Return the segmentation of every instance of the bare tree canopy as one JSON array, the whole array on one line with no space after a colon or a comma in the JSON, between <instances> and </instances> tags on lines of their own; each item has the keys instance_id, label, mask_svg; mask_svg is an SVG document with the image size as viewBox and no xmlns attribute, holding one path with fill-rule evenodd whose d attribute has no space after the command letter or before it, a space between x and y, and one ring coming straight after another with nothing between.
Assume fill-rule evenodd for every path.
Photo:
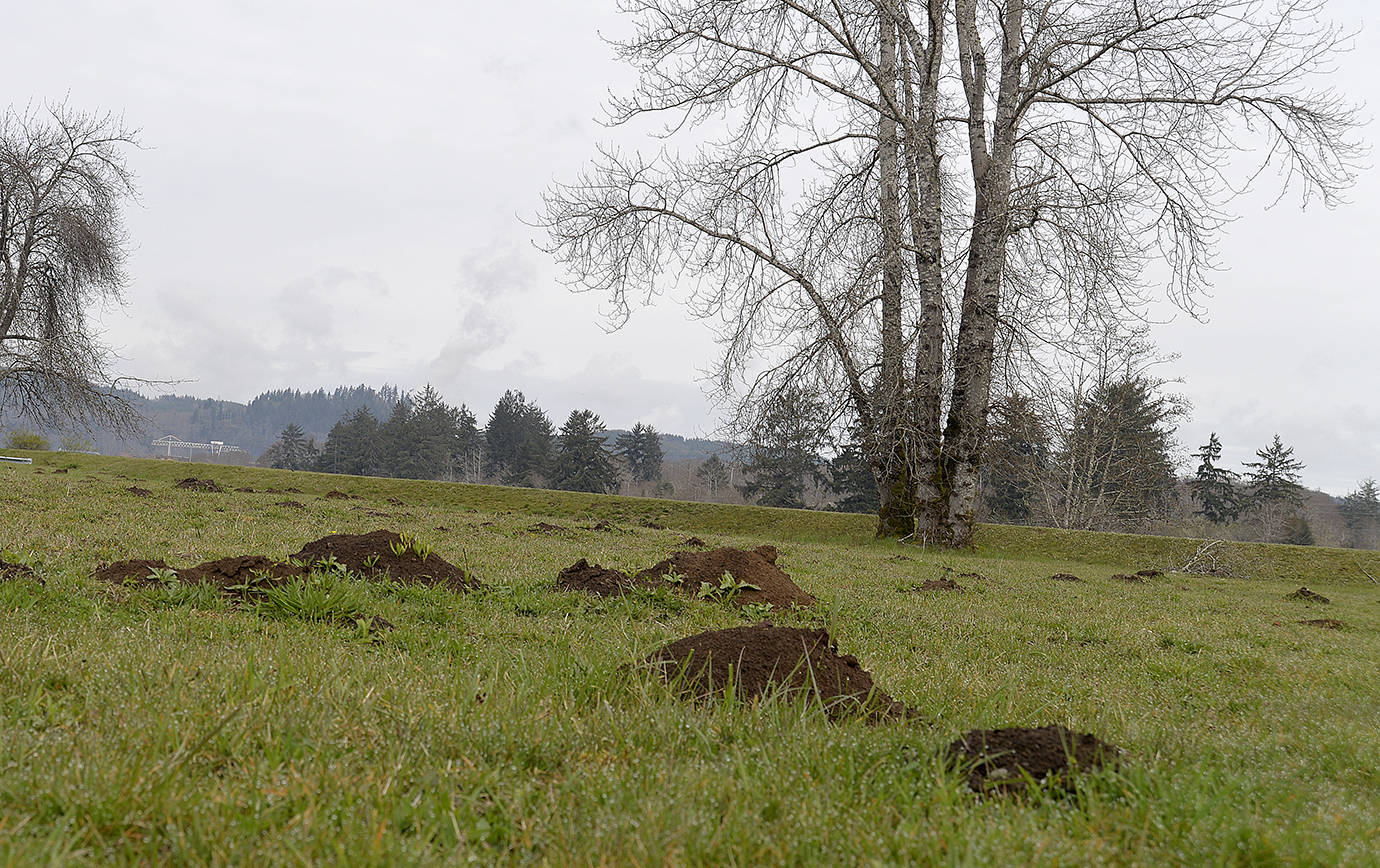
<instances>
[{"instance_id":1,"label":"bare tree canopy","mask_svg":"<svg viewBox=\"0 0 1380 868\"><path fill-rule=\"evenodd\" d=\"M94 302L120 299L126 244L121 209L136 193L122 151L136 144L134 136L116 117L75 111L62 104L40 110L8 111L0 118L0 411L13 409L22 418L47 427L98 426L120 431L134 430L139 416L115 393L119 383L108 374L108 353L91 332L85 314Z\"/></svg>"},{"instance_id":2,"label":"bare tree canopy","mask_svg":"<svg viewBox=\"0 0 1380 868\"><path fill-rule=\"evenodd\" d=\"M606 148L577 180L548 190L543 216L551 251L577 287L607 293L620 317L673 284L687 294L692 312L721 323L717 384L748 416L789 385L820 393L841 424L855 424L882 497L878 534L970 546L995 361L1014 350L1056 344L1081 322L1115 320L1144 308L1147 266L1165 263L1169 298L1191 310L1209 272L1229 200L1267 169L1330 205L1350 182L1357 147L1351 106L1317 81L1345 37L1321 17L1321 0L656 0L624 0L636 29L617 49L642 74L637 89L608 107L613 125L647 116L664 118L666 146L651 155Z\"/></svg>"}]
</instances>

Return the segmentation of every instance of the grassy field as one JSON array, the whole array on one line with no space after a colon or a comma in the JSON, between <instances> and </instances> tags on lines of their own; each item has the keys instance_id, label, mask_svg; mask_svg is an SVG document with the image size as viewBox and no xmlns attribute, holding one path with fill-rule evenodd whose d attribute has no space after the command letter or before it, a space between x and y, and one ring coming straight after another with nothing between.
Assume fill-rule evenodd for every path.
<instances>
[{"instance_id":1,"label":"grassy field","mask_svg":"<svg viewBox=\"0 0 1380 868\"><path fill-rule=\"evenodd\" d=\"M1195 541L988 527L976 553L931 552L871 538L867 517L30 452L35 465L0 467L0 559L26 562L44 582L0 578L0 864L189 863L505 864L1376 865L1380 848L1380 592L1376 554L1246 545L1220 548L1237 577L1173 573L1135 586L1110 580L1112 573L1182 565ZM703 630L746 624L743 614L722 604L649 594L608 601L552 590L555 573L581 556L622 570L652 565L693 532L714 545L777 545L780 565L822 603L815 612L778 614L778 623L824 626L892 695L918 709L924 720L888 724L832 723L808 703L686 704L626 667L666 642ZM382 528L411 532L486 583L472 594L340 579L340 604L393 623L391 632L303 620L282 609L240 607L198 589L101 586L89 576L98 561L160 556L176 567L247 552L282 557L325 533ZM943 746L969 728L1052 724L1093 732L1128 751L1121 769L1082 778L1075 793L1036 792L1025 798L978 799L936 758ZM948 569L970 573L964 594L910 590ZM261 492L200 493L171 486L187 474ZM1301 584L1333 598L1328 606L1283 599ZM543 519L570 529L551 536L524 532ZM1341 631L1296 624L1297 620L1340 618ZM1056 571L1082 576L1080 584L1050 581ZM616 531L586 529L598 518L614 522ZM322 499L333 488L358 499Z\"/></svg>"}]
</instances>

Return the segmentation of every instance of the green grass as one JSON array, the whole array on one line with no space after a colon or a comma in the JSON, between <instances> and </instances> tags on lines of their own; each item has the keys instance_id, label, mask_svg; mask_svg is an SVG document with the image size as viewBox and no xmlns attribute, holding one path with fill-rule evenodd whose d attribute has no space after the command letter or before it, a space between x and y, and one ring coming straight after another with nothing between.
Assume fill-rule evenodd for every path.
<instances>
[{"instance_id":1,"label":"green grass","mask_svg":"<svg viewBox=\"0 0 1380 868\"><path fill-rule=\"evenodd\" d=\"M1380 590L1360 570L1380 575L1375 554L1270 546L1231 547L1238 577L1175 574L1137 586L1110 581L1111 573L1183 563L1195 541L988 527L976 553L929 552L873 539L867 517L41 453L32 467L0 466L0 547L31 564L44 581L0 580L0 864L175 863L525 864L1373 864L1380 849ZM693 532L714 544L777 545L782 567L823 602L817 612L778 616L784 623L824 625L896 697L920 710L925 721L890 725L832 724L808 704L685 704L625 667L668 640L747 621L728 605L656 592L606 602L550 589L557 571L582 556L622 570L651 565ZM321 575L248 605L196 587L99 587L88 575L98 560L161 556L177 567L236 553L284 556L325 533L383 528L407 532L487 584L471 595ZM1085 778L1074 795L979 801L935 759L944 744L968 728L1053 723L1096 733L1130 752L1122 771ZM299 495L174 491L172 481L193 474L233 487L299 487ZM963 594L906 591L947 568L982 573ZM1334 599L1327 607L1283 600L1302 583ZM1347 628L1329 632L1294 623L1309 617L1339 617ZM571 528L564 535L529 535L523 529L543 519ZM350 621L376 615L396 626L381 633ZM582 528L602 517L621 527L611 534ZM359 500L320 500L332 488L362 496ZM1048 581L1054 571L1082 575L1082 584ZM306 503L305 511L272 505L288 497ZM145 499L123 490L134 484L155 492Z\"/></svg>"}]
</instances>

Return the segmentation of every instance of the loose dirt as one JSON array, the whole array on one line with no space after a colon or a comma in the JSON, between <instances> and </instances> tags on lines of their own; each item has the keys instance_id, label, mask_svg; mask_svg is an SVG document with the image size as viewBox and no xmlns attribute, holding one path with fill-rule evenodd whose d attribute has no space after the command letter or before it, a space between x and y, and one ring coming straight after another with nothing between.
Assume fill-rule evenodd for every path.
<instances>
[{"instance_id":1,"label":"loose dirt","mask_svg":"<svg viewBox=\"0 0 1380 868\"><path fill-rule=\"evenodd\" d=\"M1081 582L1084 580L1077 576L1066 573L1056 573L1050 577L1052 580L1070 582Z\"/></svg>"},{"instance_id":2,"label":"loose dirt","mask_svg":"<svg viewBox=\"0 0 1380 868\"><path fill-rule=\"evenodd\" d=\"M339 499L343 500L350 499L357 499L356 496L337 490L332 490L323 495L323 499Z\"/></svg>"},{"instance_id":3,"label":"loose dirt","mask_svg":"<svg viewBox=\"0 0 1380 868\"><path fill-rule=\"evenodd\" d=\"M152 560L133 559L117 561L112 563L101 563L93 572L92 577L99 581L120 585L127 584L151 584L155 581L148 577L154 569L168 569L169 565L161 559Z\"/></svg>"},{"instance_id":4,"label":"loose dirt","mask_svg":"<svg viewBox=\"0 0 1380 868\"><path fill-rule=\"evenodd\" d=\"M288 508L301 510L306 508L303 503L293 500L287 500L283 501L275 502L274 505Z\"/></svg>"},{"instance_id":5,"label":"loose dirt","mask_svg":"<svg viewBox=\"0 0 1380 868\"><path fill-rule=\"evenodd\" d=\"M872 677L853 656L841 656L826 630L783 627L766 623L697 634L666 645L645 660L661 679L677 688L687 698L704 699L725 693L731 683L738 699L751 700L780 689L792 697L818 700L833 719L861 715L872 720L898 719L911 715L905 706L877 688Z\"/></svg>"},{"instance_id":6,"label":"loose dirt","mask_svg":"<svg viewBox=\"0 0 1380 868\"><path fill-rule=\"evenodd\" d=\"M651 582L636 580L621 571L602 567L600 564L591 565L583 558L559 572L556 582L557 586L564 590L582 591L604 597L615 597L624 595L639 587L655 587Z\"/></svg>"},{"instance_id":7,"label":"loose dirt","mask_svg":"<svg viewBox=\"0 0 1380 868\"><path fill-rule=\"evenodd\" d=\"M568 528L560 525L548 523L543 521L532 525L526 528L524 532L535 535L556 535L568 533Z\"/></svg>"},{"instance_id":8,"label":"loose dirt","mask_svg":"<svg viewBox=\"0 0 1380 868\"><path fill-rule=\"evenodd\" d=\"M478 587L480 583L462 568L452 564L433 552L424 559L410 548L396 555L393 546L401 547L402 541L400 534L390 530L382 529L364 534L333 534L307 544L291 558L308 563L333 557L351 571L366 576L372 573L386 573L393 579L407 583L447 587L453 590L466 591Z\"/></svg>"},{"instance_id":9,"label":"loose dirt","mask_svg":"<svg viewBox=\"0 0 1380 868\"><path fill-rule=\"evenodd\" d=\"M131 486L125 490L139 497L149 497L154 493L150 490L137 486Z\"/></svg>"},{"instance_id":10,"label":"loose dirt","mask_svg":"<svg viewBox=\"0 0 1380 868\"><path fill-rule=\"evenodd\" d=\"M1163 571L1156 569L1143 569L1136 572L1136 575L1143 578L1158 578L1164 575Z\"/></svg>"},{"instance_id":11,"label":"loose dirt","mask_svg":"<svg viewBox=\"0 0 1380 868\"><path fill-rule=\"evenodd\" d=\"M1317 619L1301 620L1297 622L1302 625L1312 626L1325 629L1339 630L1343 628L1344 624L1340 620L1328 618Z\"/></svg>"},{"instance_id":12,"label":"loose dirt","mask_svg":"<svg viewBox=\"0 0 1380 868\"><path fill-rule=\"evenodd\" d=\"M801 589L776 564L778 553L773 546L764 545L750 552L728 546L705 552L674 552L670 558L636 574L633 579L663 584L662 577L673 572L685 578L679 585L681 592L696 596L703 584L718 589L723 575L728 574L739 582L756 586L742 589L733 594L732 602L739 606L757 603L769 603L778 608L814 605L815 598Z\"/></svg>"},{"instance_id":13,"label":"loose dirt","mask_svg":"<svg viewBox=\"0 0 1380 868\"><path fill-rule=\"evenodd\" d=\"M692 536L683 541L682 545L688 547L704 548L708 545L704 540L696 536Z\"/></svg>"},{"instance_id":14,"label":"loose dirt","mask_svg":"<svg viewBox=\"0 0 1380 868\"><path fill-rule=\"evenodd\" d=\"M189 477L177 481L173 487L180 489L204 492L222 492L224 489L217 483L214 480Z\"/></svg>"},{"instance_id":15,"label":"loose dirt","mask_svg":"<svg viewBox=\"0 0 1380 868\"><path fill-rule=\"evenodd\" d=\"M1287 599L1323 604L1330 604L1330 599L1309 589L1305 586L1285 596Z\"/></svg>"},{"instance_id":16,"label":"loose dirt","mask_svg":"<svg viewBox=\"0 0 1380 868\"><path fill-rule=\"evenodd\" d=\"M951 591L964 592L966 589L959 584L956 580L948 577L942 577L938 579L927 580L920 585L919 590L924 591Z\"/></svg>"},{"instance_id":17,"label":"loose dirt","mask_svg":"<svg viewBox=\"0 0 1380 868\"><path fill-rule=\"evenodd\" d=\"M1026 775L1038 781L1048 780L1064 787L1070 786L1073 772L1095 769L1114 764L1122 751L1090 734L1072 732L1058 724L1037 728L1011 728L991 730L972 730L947 746L945 756L952 764L969 769L966 782L975 792L1007 792L1023 789Z\"/></svg>"},{"instance_id":18,"label":"loose dirt","mask_svg":"<svg viewBox=\"0 0 1380 868\"><path fill-rule=\"evenodd\" d=\"M12 563L0 560L0 580L8 580L29 579L43 584L43 582L28 565L17 563Z\"/></svg>"}]
</instances>

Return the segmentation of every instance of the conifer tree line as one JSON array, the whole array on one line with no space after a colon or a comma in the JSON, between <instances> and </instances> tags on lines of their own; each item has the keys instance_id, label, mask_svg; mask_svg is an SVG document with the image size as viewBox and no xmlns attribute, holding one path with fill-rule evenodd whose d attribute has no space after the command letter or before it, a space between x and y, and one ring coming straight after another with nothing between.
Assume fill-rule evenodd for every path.
<instances>
[{"instance_id":1,"label":"conifer tree line","mask_svg":"<svg viewBox=\"0 0 1380 868\"><path fill-rule=\"evenodd\" d=\"M364 405L336 421L320 445L293 422L261 456L259 463L277 468L361 475L485 483L604 493L617 491L622 476L655 484L662 478L662 437L652 426L639 423L609 446L601 418L589 409L574 410L558 430L547 413L519 391L509 390L498 401L483 428L467 405L451 406L431 384L414 393L398 392L388 418L382 419Z\"/></svg>"},{"instance_id":2,"label":"conifer tree line","mask_svg":"<svg viewBox=\"0 0 1380 868\"><path fill-rule=\"evenodd\" d=\"M1037 392L1012 389L992 403L988 462L980 487L980 516L988 522L1127 532L1207 535L1298 544L1316 543L1301 476L1305 466L1277 434L1237 470L1223 465L1223 445L1215 432L1192 456L1192 476L1183 476L1176 428L1187 412L1185 403L1142 368L1108 368L1064 388ZM517 389L504 392L482 426L468 406L447 404L429 384L418 392L390 391L395 404L385 419L365 405L337 420L321 444L295 423L287 425L258 462L276 468L612 493L622 490L646 496L688 496L665 479L662 434L642 421L611 439L600 417L590 409L572 410L559 429L543 409ZM695 462L689 482L702 499L866 513L876 512L880 495L855 431L833 436L826 422L828 410L803 393L784 396L763 412L754 428L736 432L736 452ZM1334 505L1341 529L1331 534L1330 544L1380 549L1380 485L1368 478Z\"/></svg>"}]
</instances>

